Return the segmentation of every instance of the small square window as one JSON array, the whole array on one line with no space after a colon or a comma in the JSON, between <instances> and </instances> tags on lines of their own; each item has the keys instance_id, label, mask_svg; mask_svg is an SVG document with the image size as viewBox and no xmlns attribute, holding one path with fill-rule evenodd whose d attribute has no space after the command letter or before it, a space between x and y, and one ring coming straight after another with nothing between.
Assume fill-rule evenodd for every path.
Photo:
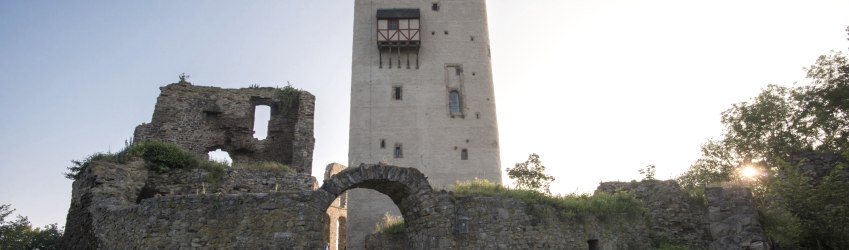
<instances>
[{"instance_id":1,"label":"small square window","mask_svg":"<svg viewBox=\"0 0 849 250\"><path fill-rule=\"evenodd\" d=\"M399 28L399 20L397 19L392 19L388 20L388 29L391 30L398 30Z\"/></svg>"},{"instance_id":2,"label":"small square window","mask_svg":"<svg viewBox=\"0 0 849 250\"><path fill-rule=\"evenodd\" d=\"M395 144L394 151L394 158L403 158L403 153L401 144Z\"/></svg>"},{"instance_id":3,"label":"small square window","mask_svg":"<svg viewBox=\"0 0 849 250\"><path fill-rule=\"evenodd\" d=\"M432 10L435 11L439 11L439 4L437 3L433 3L432 6Z\"/></svg>"}]
</instances>

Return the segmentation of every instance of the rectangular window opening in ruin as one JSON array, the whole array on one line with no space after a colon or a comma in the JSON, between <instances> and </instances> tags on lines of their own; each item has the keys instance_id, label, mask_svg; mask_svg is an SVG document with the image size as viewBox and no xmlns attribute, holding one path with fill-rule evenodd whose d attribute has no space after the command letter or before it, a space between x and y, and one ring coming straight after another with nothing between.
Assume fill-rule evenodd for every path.
<instances>
[{"instance_id":1,"label":"rectangular window opening in ruin","mask_svg":"<svg viewBox=\"0 0 849 250\"><path fill-rule=\"evenodd\" d=\"M209 161L212 161L219 162L229 166L231 166L231 165L233 161L228 152L224 151L220 149L216 149L216 150L207 152Z\"/></svg>"},{"instance_id":2,"label":"rectangular window opening in ruin","mask_svg":"<svg viewBox=\"0 0 849 250\"><path fill-rule=\"evenodd\" d=\"M386 145L385 139L381 139L380 142L380 147L381 149L385 149Z\"/></svg>"},{"instance_id":3,"label":"rectangular window opening in ruin","mask_svg":"<svg viewBox=\"0 0 849 250\"><path fill-rule=\"evenodd\" d=\"M461 160L468 160L468 150L464 148L464 149L461 150Z\"/></svg>"},{"instance_id":4,"label":"rectangular window opening in ruin","mask_svg":"<svg viewBox=\"0 0 849 250\"><path fill-rule=\"evenodd\" d=\"M589 239L591 240L587 240L588 245L588 249L591 250L599 250L599 240L595 239Z\"/></svg>"},{"instance_id":5,"label":"rectangular window opening in ruin","mask_svg":"<svg viewBox=\"0 0 849 250\"><path fill-rule=\"evenodd\" d=\"M259 140L263 140L267 138L268 134L269 123L271 115L271 110L270 106L266 105L257 105L254 108L253 132L254 131L253 137Z\"/></svg>"}]
</instances>

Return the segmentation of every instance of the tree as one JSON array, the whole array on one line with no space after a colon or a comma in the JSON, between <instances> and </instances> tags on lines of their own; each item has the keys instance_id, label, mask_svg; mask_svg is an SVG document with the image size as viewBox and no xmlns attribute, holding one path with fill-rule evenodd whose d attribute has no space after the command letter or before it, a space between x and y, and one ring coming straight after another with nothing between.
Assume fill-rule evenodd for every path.
<instances>
[{"instance_id":1,"label":"tree","mask_svg":"<svg viewBox=\"0 0 849 250\"><path fill-rule=\"evenodd\" d=\"M643 180L655 180L656 170L656 166L654 165L648 165L644 168L642 168L638 170L639 173L644 176Z\"/></svg>"},{"instance_id":2,"label":"tree","mask_svg":"<svg viewBox=\"0 0 849 250\"><path fill-rule=\"evenodd\" d=\"M807 68L807 74L810 84L792 87L770 85L749 101L736 104L722 114L721 120L726 132L721 139L709 141L702 146L702 157L677 179L683 189L696 196L703 196L704 185L712 183L742 181L741 170L745 168L756 168L763 173L759 178L748 180L761 213L765 218L765 230L771 238L781 240L784 246L803 246L809 248L832 249L849 249L849 242L844 238L849 231L845 225L849 224L849 202L845 198L849 193L849 173L843 165L849 162L849 61L843 53L834 53L819 57L813 65ZM823 176L812 176L811 172L799 168L806 163L797 156L806 152L837 155L842 159Z\"/></svg>"},{"instance_id":3,"label":"tree","mask_svg":"<svg viewBox=\"0 0 849 250\"><path fill-rule=\"evenodd\" d=\"M556 179L552 176L545 174L545 166L543 166L537 154L534 153L529 155L529 158L523 163L516 163L514 168L507 168L506 170L510 179L513 179L517 188L522 189L528 189L540 191L550 194L550 184Z\"/></svg>"},{"instance_id":4,"label":"tree","mask_svg":"<svg viewBox=\"0 0 849 250\"><path fill-rule=\"evenodd\" d=\"M54 224L46 226L42 229L32 227L27 217L18 215L16 221L7 221L6 218L14 211L9 204L2 204L0 207L0 249L38 249L42 250L55 249L59 249L59 242L63 232Z\"/></svg>"}]
</instances>

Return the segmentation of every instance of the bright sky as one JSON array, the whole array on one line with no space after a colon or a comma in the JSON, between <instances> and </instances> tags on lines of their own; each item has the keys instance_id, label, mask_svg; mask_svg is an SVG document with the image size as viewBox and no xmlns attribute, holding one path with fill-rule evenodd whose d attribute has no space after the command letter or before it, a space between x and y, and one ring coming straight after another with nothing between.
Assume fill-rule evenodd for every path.
<instances>
[{"instance_id":1,"label":"bright sky","mask_svg":"<svg viewBox=\"0 0 849 250\"><path fill-rule=\"evenodd\" d=\"M721 136L720 113L734 103L746 100L770 83L789 85L804 78L802 67L812 64L818 55L849 47L844 30L849 23L849 0L820 1L540 0L490 0L488 8L503 168L525 160L530 153L537 153L556 180L552 189L558 193L591 192L600 181L639 179L638 168L655 163L659 178L671 178L681 173L699 157L699 146L709 138ZM347 161L353 1L162 1L35 1L13 0L0 2L0 160L0 204L10 204L38 226L56 222L63 226L70 202L71 182L61 175L72 159L81 159L94 152L120 149L138 124L150 121L159 87L176 81L179 74L186 71L194 84L236 88L251 85L282 86L289 82L316 95L314 173L320 176L326 163Z\"/></svg>"}]
</instances>

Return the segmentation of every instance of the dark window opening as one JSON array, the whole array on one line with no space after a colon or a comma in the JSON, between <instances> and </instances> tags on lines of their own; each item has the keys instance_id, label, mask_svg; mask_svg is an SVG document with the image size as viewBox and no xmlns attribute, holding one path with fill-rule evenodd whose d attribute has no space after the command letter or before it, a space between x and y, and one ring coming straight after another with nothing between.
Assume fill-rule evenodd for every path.
<instances>
[{"instance_id":1,"label":"dark window opening","mask_svg":"<svg viewBox=\"0 0 849 250\"><path fill-rule=\"evenodd\" d=\"M474 41L474 36L470 36L470 41Z\"/></svg>"},{"instance_id":2,"label":"dark window opening","mask_svg":"<svg viewBox=\"0 0 849 250\"><path fill-rule=\"evenodd\" d=\"M391 19L389 20L388 21L388 29L391 30L399 30L399 20L397 19Z\"/></svg>"},{"instance_id":3,"label":"dark window opening","mask_svg":"<svg viewBox=\"0 0 849 250\"><path fill-rule=\"evenodd\" d=\"M443 32L445 33L443 34L448 35L448 31L447 30Z\"/></svg>"},{"instance_id":4,"label":"dark window opening","mask_svg":"<svg viewBox=\"0 0 849 250\"><path fill-rule=\"evenodd\" d=\"M452 90L449 94L449 105L450 113L453 114L457 114L461 113L461 100L459 92L455 90Z\"/></svg>"},{"instance_id":5,"label":"dark window opening","mask_svg":"<svg viewBox=\"0 0 849 250\"><path fill-rule=\"evenodd\" d=\"M475 112L476 119L480 119L480 114L478 111L476 114Z\"/></svg>"},{"instance_id":6,"label":"dark window opening","mask_svg":"<svg viewBox=\"0 0 849 250\"><path fill-rule=\"evenodd\" d=\"M380 148L383 149L387 146L386 145L385 139L381 139L380 142Z\"/></svg>"},{"instance_id":7,"label":"dark window opening","mask_svg":"<svg viewBox=\"0 0 849 250\"><path fill-rule=\"evenodd\" d=\"M268 128L271 115L271 110L270 106L266 105L258 105L254 107L254 119L253 130L254 132L253 137L259 140L263 140L267 138L268 134Z\"/></svg>"},{"instance_id":8,"label":"dark window opening","mask_svg":"<svg viewBox=\"0 0 849 250\"><path fill-rule=\"evenodd\" d=\"M461 160L468 160L468 150L466 149L462 149L461 152Z\"/></svg>"},{"instance_id":9,"label":"dark window opening","mask_svg":"<svg viewBox=\"0 0 849 250\"><path fill-rule=\"evenodd\" d=\"M435 31L432 31L431 34L434 35L435 35Z\"/></svg>"},{"instance_id":10,"label":"dark window opening","mask_svg":"<svg viewBox=\"0 0 849 250\"><path fill-rule=\"evenodd\" d=\"M396 144L394 148L394 158L403 158L403 153L401 144Z\"/></svg>"},{"instance_id":11,"label":"dark window opening","mask_svg":"<svg viewBox=\"0 0 849 250\"><path fill-rule=\"evenodd\" d=\"M599 250L599 241L596 239L590 239L592 240L587 240L588 245L588 249L591 250Z\"/></svg>"},{"instance_id":12,"label":"dark window opening","mask_svg":"<svg viewBox=\"0 0 849 250\"><path fill-rule=\"evenodd\" d=\"M432 6L432 10L435 11L439 11L439 4L437 3L433 3Z\"/></svg>"},{"instance_id":13,"label":"dark window opening","mask_svg":"<svg viewBox=\"0 0 849 250\"><path fill-rule=\"evenodd\" d=\"M402 100L402 87L398 86L394 86L396 87L393 87L393 96L394 100Z\"/></svg>"},{"instance_id":14,"label":"dark window opening","mask_svg":"<svg viewBox=\"0 0 849 250\"><path fill-rule=\"evenodd\" d=\"M205 118L209 123L218 119L221 113L216 111L204 111L205 117Z\"/></svg>"}]
</instances>

